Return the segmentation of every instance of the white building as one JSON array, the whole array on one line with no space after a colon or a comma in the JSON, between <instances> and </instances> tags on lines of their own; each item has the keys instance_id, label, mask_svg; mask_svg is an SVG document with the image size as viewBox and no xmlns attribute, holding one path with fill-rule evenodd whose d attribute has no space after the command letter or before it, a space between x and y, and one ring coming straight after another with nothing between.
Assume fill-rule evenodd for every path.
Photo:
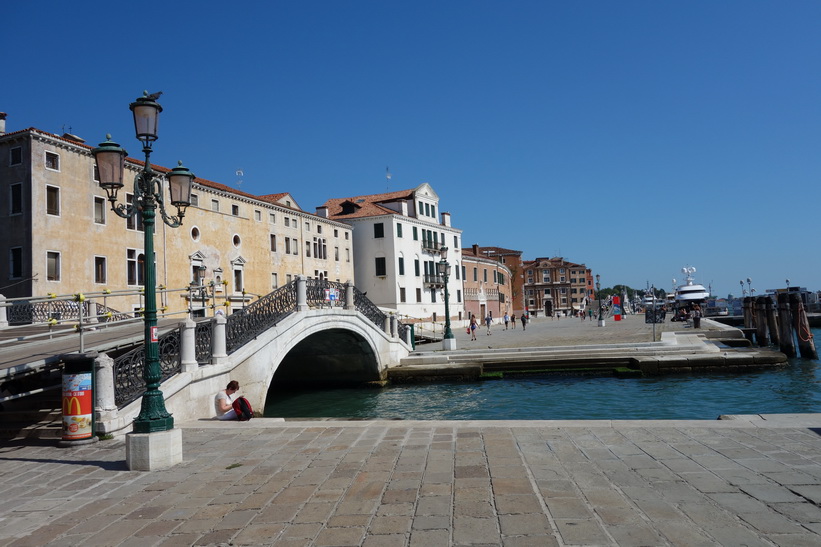
<instances>
[{"instance_id":1,"label":"white building","mask_svg":"<svg viewBox=\"0 0 821 547\"><path fill-rule=\"evenodd\" d=\"M427 182L413 189L373 195L331 199L317 209L317 215L346 223L352 227L356 286L380 307L394 309L402 316L424 319L435 318L441 320L445 315L444 296L444 278L437 273L436 265L442 258L442 248L447 247L447 260L451 266L451 274L448 280L449 310L452 318L461 319L464 311L461 274L461 230L451 227L449 212L441 212L438 196Z\"/></svg>"}]
</instances>

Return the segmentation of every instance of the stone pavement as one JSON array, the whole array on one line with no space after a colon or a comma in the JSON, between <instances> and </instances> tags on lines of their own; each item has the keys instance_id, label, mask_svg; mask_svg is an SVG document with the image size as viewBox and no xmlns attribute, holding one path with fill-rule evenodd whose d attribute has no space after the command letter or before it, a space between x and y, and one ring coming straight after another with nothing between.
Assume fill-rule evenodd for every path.
<instances>
[{"instance_id":1,"label":"stone pavement","mask_svg":"<svg viewBox=\"0 0 821 547\"><path fill-rule=\"evenodd\" d=\"M313 545L317 546L576 545L820 545L821 539L821 415L737 417L719 421L362 421L283 421L256 419L245 423L183 422L184 464L154 473L131 472L125 469L123 440L113 440L64 450L50 445L0 444L0 545Z\"/></svg>"}]
</instances>

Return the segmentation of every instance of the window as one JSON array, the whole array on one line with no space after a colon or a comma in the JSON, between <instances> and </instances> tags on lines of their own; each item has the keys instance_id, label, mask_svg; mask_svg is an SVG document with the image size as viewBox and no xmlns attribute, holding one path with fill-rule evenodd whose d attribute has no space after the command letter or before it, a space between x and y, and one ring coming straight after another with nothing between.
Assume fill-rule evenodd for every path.
<instances>
[{"instance_id":1,"label":"window","mask_svg":"<svg viewBox=\"0 0 821 547\"><path fill-rule=\"evenodd\" d=\"M417 216L421 216L423 214L424 210L423 202L419 201L418 204L419 208Z\"/></svg>"},{"instance_id":2,"label":"window","mask_svg":"<svg viewBox=\"0 0 821 547\"><path fill-rule=\"evenodd\" d=\"M424 204L425 210L425 216L431 216L430 213L430 204L426 203Z\"/></svg>"},{"instance_id":3,"label":"window","mask_svg":"<svg viewBox=\"0 0 821 547\"><path fill-rule=\"evenodd\" d=\"M462 279L465 280L467 279L466 274L466 266L463 265L462 268Z\"/></svg>"},{"instance_id":4,"label":"window","mask_svg":"<svg viewBox=\"0 0 821 547\"><path fill-rule=\"evenodd\" d=\"M404 258L399 256L398 261L398 265L399 275L403 275L405 274L404 267Z\"/></svg>"},{"instance_id":5,"label":"window","mask_svg":"<svg viewBox=\"0 0 821 547\"><path fill-rule=\"evenodd\" d=\"M405 303L406 301L406 290L404 287L400 287L400 301L401 303Z\"/></svg>"},{"instance_id":6,"label":"window","mask_svg":"<svg viewBox=\"0 0 821 547\"><path fill-rule=\"evenodd\" d=\"M416 301L417 303L421 303L422 299L422 293L421 288L417 288L416 291Z\"/></svg>"},{"instance_id":7,"label":"window","mask_svg":"<svg viewBox=\"0 0 821 547\"><path fill-rule=\"evenodd\" d=\"M305 230L306 232L310 232L311 231L311 227L310 222L306 221L305 224Z\"/></svg>"},{"instance_id":8,"label":"window","mask_svg":"<svg viewBox=\"0 0 821 547\"><path fill-rule=\"evenodd\" d=\"M334 238L338 238L338 229L334 229L333 233L334 237Z\"/></svg>"},{"instance_id":9,"label":"window","mask_svg":"<svg viewBox=\"0 0 821 547\"><path fill-rule=\"evenodd\" d=\"M374 226L374 238L383 238L384 236L384 224L382 223L375 223Z\"/></svg>"},{"instance_id":10,"label":"window","mask_svg":"<svg viewBox=\"0 0 821 547\"><path fill-rule=\"evenodd\" d=\"M235 216L239 216L239 206L235 204L232 204L232 209L231 207L232 215Z\"/></svg>"},{"instance_id":11,"label":"window","mask_svg":"<svg viewBox=\"0 0 821 547\"><path fill-rule=\"evenodd\" d=\"M455 276L458 281L460 278L460 267L457 262L454 266Z\"/></svg>"},{"instance_id":12,"label":"window","mask_svg":"<svg viewBox=\"0 0 821 547\"><path fill-rule=\"evenodd\" d=\"M454 249L458 249L459 247L458 240L458 236L454 235L453 238L453 243Z\"/></svg>"},{"instance_id":13,"label":"window","mask_svg":"<svg viewBox=\"0 0 821 547\"><path fill-rule=\"evenodd\" d=\"M431 205L431 216L435 218L436 216L436 207L435 205ZM443 239L444 241L444 236Z\"/></svg>"},{"instance_id":14,"label":"window","mask_svg":"<svg viewBox=\"0 0 821 547\"><path fill-rule=\"evenodd\" d=\"M106 283L106 257L94 256L94 282L100 284Z\"/></svg>"},{"instance_id":15,"label":"window","mask_svg":"<svg viewBox=\"0 0 821 547\"><path fill-rule=\"evenodd\" d=\"M319 234L323 233L322 232L322 226L318 224L316 227L316 232Z\"/></svg>"},{"instance_id":16,"label":"window","mask_svg":"<svg viewBox=\"0 0 821 547\"><path fill-rule=\"evenodd\" d=\"M198 206L198 195L192 193L191 196L191 206L195 206L194 207Z\"/></svg>"},{"instance_id":17,"label":"window","mask_svg":"<svg viewBox=\"0 0 821 547\"><path fill-rule=\"evenodd\" d=\"M261 221L261 211L259 210L255 210L255 220L257 221Z\"/></svg>"},{"instance_id":18,"label":"window","mask_svg":"<svg viewBox=\"0 0 821 547\"><path fill-rule=\"evenodd\" d=\"M295 237L293 240L292 238L292 254L294 255L298 255L298 241Z\"/></svg>"},{"instance_id":19,"label":"window","mask_svg":"<svg viewBox=\"0 0 821 547\"><path fill-rule=\"evenodd\" d=\"M9 212L11 216L12 215L22 214L23 202L22 198L22 194L23 188L21 183L16 183L11 185L10 186L10 208Z\"/></svg>"},{"instance_id":20,"label":"window","mask_svg":"<svg viewBox=\"0 0 821 547\"><path fill-rule=\"evenodd\" d=\"M419 277L420 275L420 262L417 258L416 260L415 258L414 265L415 276Z\"/></svg>"},{"instance_id":21,"label":"window","mask_svg":"<svg viewBox=\"0 0 821 547\"><path fill-rule=\"evenodd\" d=\"M311 243L307 241L305 243L305 249L306 257L311 257Z\"/></svg>"},{"instance_id":22,"label":"window","mask_svg":"<svg viewBox=\"0 0 821 547\"><path fill-rule=\"evenodd\" d=\"M345 240L348 240L349 238L349 232L345 232Z\"/></svg>"},{"instance_id":23,"label":"window","mask_svg":"<svg viewBox=\"0 0 821 547\"><path fill-rule=\"evenodd\" d=\"M191 230L191 236L192 240L197 241L199 241L200 237L200 231L195 225Z\"/></svg>"},{"instance_id":24,"label":"window","mask_svg":"<svg viewBox=\"0 0 821 547\"><path fill-rule=\"evenodd\" d=\"M219 204L219 200L215 199L211 199L211 210L214 212L219 212L220 209Z\"/></svg>"},{"instance_id":25,"label":"window","mask_svg":"<svg viewBox=\"0 0 821 547\"><path fill-rule=\"evenodd\" d=\"M402 230L402 225L401 223L397 223L397 236L398 238L402 238L403 237Z\"/></svg>"},{"instance_id":26,"label":"window","mask_svg":"<svg viewBox=\"0 0 821 547\"><path fill-rule=\"evenodd\" d=\"M93 211L94 215L94 222L98 224L105 224L105 213L106 209L105 198L99 197L94 197Z\"/></svg>"},{"instance_id":27,"label":"window","mask_svg":"<svg viewBox=\"0 0 821 547\"><path fill-rule=\"evenodd\" d=\"M474 267L473 270L473 280L474 282L478 281L478 268Z\"/></svg>"},{"instance_id":28,"label":"window","mask_svg":"<svg viewBox=\"0 0 821 547\"><path fill-rule=\"evenodd\" d=\"M350 263L350 249L348 248L345 249L346 257L346 262L349 263Z\"/></svg>"},{"instance_id":29,"label":"window","mask_svg":"<svg viewBox=\"0 0 821 547\"><path fill-rule=\"evenodd\" d=\"M22 148L20 147L10 148L10 158L9 165L15 165L22 164Z\"/></svg>"},{"instance_id":30,"label":"window","mask_svg":"<svg viewBox=\"0 0 821 547\"><path fill-rule=\"evenodd\" d=\"M60 191L58 187L50 186L46 186L46 214L60 216Z\"/></svg>"},{"instance_id":31,"label":"window","mask_svg":"<svg viewBox=\"0 0 821 547\"><path fill-rule=\"evenodd\" d=\"M47 281L60 281L60 252L49 251L47 254Z\"/></svg>"},{"instance_id":32,"label":"window","mask_svg":"<svg viewBox=\"0 0 821 547\"><path fill-rule=\"evenodd\" d=\"M335 261L337 261L338 262L340 260L339 255L339 247L335 247L334 250Z\"/></svg>"},{"instance_id":33,"label":"window","mask_svg":"<svg viewBox=\"0 0 821 547\"><path fill-rule=\"evenodd\" d=\"M483 282L485 282L486 283L488 281L487 270L485 267L483 270Z\"/></svg>"},{"instance_id":34,"label":"window","mask_svg":"<svg viewBox=\"0 0 821 547\"><path fill-rule=\"evenodd\" d=\"M498 283L498 280L497 273L494 269L493 274L493 281L494 283Z\"/></svg>"},{"instance_id":35,"label":"window","mask_svg":"<svg viewBox=\"0 0 821 547\"><path fill-rule=\"evenodd\" d=\"M457 302L460 303L462 302L461 290L457 290Z\"/></svg>"},{"instance_id":36,"label":"window","mask_svg":"<svg viewBox=\"0 0 821 547\"><path fill-rule=\"evenodd\" d=\"M276 273L272 273L272 289L274 289L278 288L278 274Z\"/></svg>"},{"instance_id":37,"label":"window","mask_svg":"<svg viewBox=\"0 0 821 547\"><path fill-rule=\"evenodd\" d=\"M22 247L15 247L10 249L9 260L10 258L9 270L11 279L17 279L22 278L23 266L22 254L23 250Z\"/></svg>"},{"instance_id":38,"label":"window","mask_svg":"<svg viewBox=\"0 0 821 547\"><path fill-rule=\"evenodd\" d=\"M375 257L375 276L386 276L386 261L385 257Z\"/></svg>"},{"instance_id":39,"label":"window","mask_svg":"<svg viewBox=\"0 0 821 547\"><path fill-rule=\"evenodd\" d=\"M239 235L235 234L232 239L232 242L235 247L239 247L241 244L241 239Z\"/></svg>"},{"instance_id":40,"label":"window","mask_svg":"<svg viewBox=\"0 0 821 547\"><path fill-rule=\"evenodd\" d=\"M291 239L286 237L284 241L285 241L285 252L286 254L290 254L291 252Z\"/></svg>"},{"instance_id":41,"label":"window","mask_svg":"<svg viewBox=\"0 0 821 547\"><path fill-rule=\"evenodd\" d=\"M234 272L234 293L241 293L243 289L243 272L241 267L235 267Z\"/></svg>"},{"instance_id":42,"label":"window","mask_svg":"<svg viewBox=\"0 0 821 547\"><path fill-rule=\"evenodd\" d=\"M60 168L59 155L51 152L45 152L45 168L52 170L59 171Z\"/></svg>"},{"instance_id":43,"label":"window","mask_svg":"<svg viewBox=\"0 0 821 547\"><path fill-rule=\"evenodd\" d=\"M129 217L126 219L127 229L135 230L140 231L144 231L142 212L136 211L134 215ZM134 203L134 194L126 194L126 200L127 204L133 207Z\"/></svg>"},{"instance_id":44,"label":"window","mask_svg":"<svg viewBox=\"0 0 821 547\"><path fill-rule=\"evenodd\" d=\"M269 221L271 224L275 224L276 222L276 215L273 213L269 213Z\"/></svg>"},{"instance_id":45,"label":"window","mask_svg":"<svg viewBox=\"0 0 821 547\"><path fill-rule=\"evenodd\" d=\"M418 240L418 230L416 226L413 226L412 228L413 240L416 241Z\"/></svg>"},{"instance_id":46,"label":"window","mask_svg":"<svg viewBox=\"0 0 821 547\"><path fill-rule=\"evenodd\" d=\"M290 227L290 219L289 217L285 217L284 219L284 223L285 227Z\"/></svg>"},{"instance_id":47,"label":"window","mask_svg":"<svg viewBox=\"0 0 821 547\"><path fill-rule=\"evenodd\" d=\"M145 256L134 249L127 249L127 285L144 285Z\"/></svg>"},{"instance_id":48,"label":"window","mask_svg":"<svg viewBox=\"0 0 821 547\"><path fill-rule=\"evenodd\" d=\"M271 252L275 252L277 251L276 244L276 235L272 234L270 234L270 250Z\"/></svg>"}]
</instances>

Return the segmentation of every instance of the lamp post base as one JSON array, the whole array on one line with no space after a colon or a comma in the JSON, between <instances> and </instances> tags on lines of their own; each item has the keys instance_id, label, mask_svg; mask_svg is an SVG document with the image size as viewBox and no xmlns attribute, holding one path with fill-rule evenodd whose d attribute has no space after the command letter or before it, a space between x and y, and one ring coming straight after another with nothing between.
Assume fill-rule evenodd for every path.
<instances>
[{"instance_id":1,"label":"lamp post base","mask_svg":"<svg viewBox=\"0 0 821 547\"><path fill-rule=\"evenodd\" d=\"M598 327L604 327L605 325L605 320L603 319L599 319L598 322Z\"/></svg>"},{"instance_id":2,"label":"lamp post base","mask_svg":"<svg viewBox=\"0 0 821 547\"><path fill-rule=\"evenodd\" d=\"M151 433L130 433L126 435L126 461L128 469L135 471L152 471L171 467L183 461L182 440L182 432L179 428Z\"/></svg>"},{"instance_id":3,"label":"lamp post base","mask_svg":"<svg viewBox=\"0 0 821 547\"><path fill-rule=\"evenodd\" d=\"M442 346L443 350L448 351L456 350L457 349L456 340L455 338L447 338L443 339L443 344Z\"/></svg>"}]
</instances>

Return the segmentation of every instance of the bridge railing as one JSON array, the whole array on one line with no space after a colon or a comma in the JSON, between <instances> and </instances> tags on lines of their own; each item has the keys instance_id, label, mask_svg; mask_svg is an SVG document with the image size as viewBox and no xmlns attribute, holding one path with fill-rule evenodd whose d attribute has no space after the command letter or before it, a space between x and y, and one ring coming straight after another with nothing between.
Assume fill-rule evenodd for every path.
<instances>
[{"instance_id":1,"label":"bridge railing","mask_svg":"<svg viewBox=\"0 0 821 547\"><path fill-rule=\"evenodd\" d=\"M383 312L359 290L351 284L307 279L299 276L296 280L262 297L243 309L234 311L230 316L218 316L196 323L189 321L160 337L159 342L160 361L163 381L184 370L212 363L234 352L291 314L311 308L323 308L329 305L358 310L380 330L409 344L410 327L398 321L397 317ZM121 408L138 399L146 389L143 377L144 359L144 348L140 346L114 359L113 367L114 385L114 397L117 408ZM327 291L335 291L336 298L330 298Z\"/></svg>"},{"instance_id":2,"label":"bridge railing","mask_svg":"<svg viewBox=\"0 0 821 547\"><path fill-rule=\"evenodd\" d=\"M226 332L226 350L229 355L239 348L295 311L297 303L296 280L262 297L244 309L236 311L227 317Z\"/></svg>"}]
</instances>

